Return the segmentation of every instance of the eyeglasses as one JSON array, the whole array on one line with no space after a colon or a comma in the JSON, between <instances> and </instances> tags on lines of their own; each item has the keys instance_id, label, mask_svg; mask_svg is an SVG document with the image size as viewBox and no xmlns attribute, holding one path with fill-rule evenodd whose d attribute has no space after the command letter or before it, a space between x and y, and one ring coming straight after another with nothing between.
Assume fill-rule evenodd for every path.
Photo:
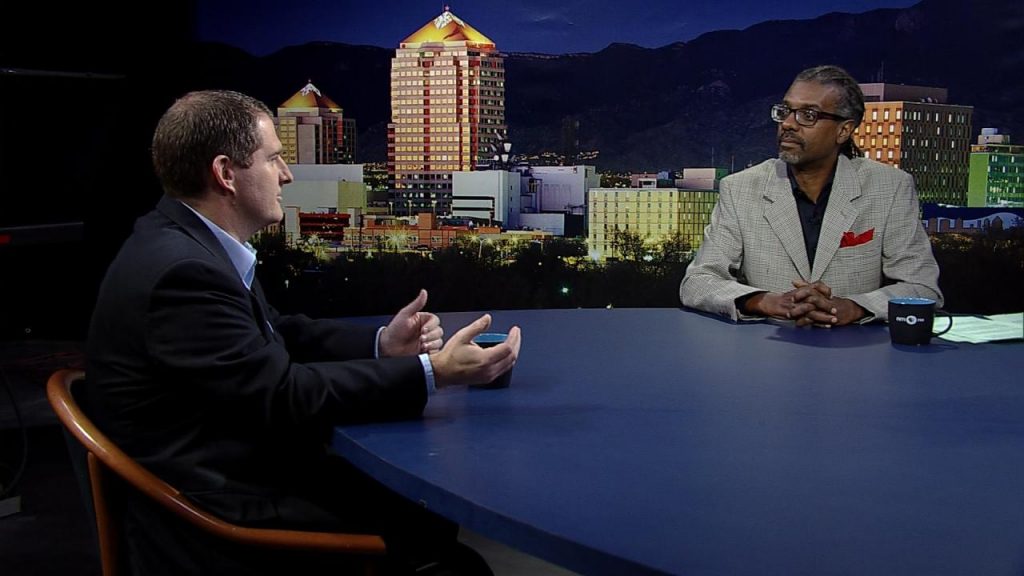
<instances>
[{"instance_id":1,"label":"eyeglasses","mask_svg":"<svg viewBox=\"0 0 1024 576\"><path fill-rule=\"evenodd\" d=\"M807 127L814 126L819 119L830 119L839 122L850 120L849 118L815 109L809 108L793 109L784 104L777 104L771 107L771 116L772 120L778 123L784 122L792 112L795 114L796 122L800 125Z\"/></svg>"}]
</instances>

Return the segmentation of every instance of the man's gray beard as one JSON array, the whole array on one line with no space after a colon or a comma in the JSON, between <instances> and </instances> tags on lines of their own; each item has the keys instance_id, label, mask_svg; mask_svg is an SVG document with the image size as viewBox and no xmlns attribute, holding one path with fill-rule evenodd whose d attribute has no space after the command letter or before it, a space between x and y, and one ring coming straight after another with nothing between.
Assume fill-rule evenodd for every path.
<instances>
[{"instance_id":1,"label":"man's gray beard","mask_svg":"<svg viewBox=\"0 0 1024 576\"><path fill-rule=\"evenodd\" d=\"M786 163L791 165L795 165L799 163L801 158L799 152L788 151L780 149L778 155L779 159Z\"/></svg>"}]
</instances>

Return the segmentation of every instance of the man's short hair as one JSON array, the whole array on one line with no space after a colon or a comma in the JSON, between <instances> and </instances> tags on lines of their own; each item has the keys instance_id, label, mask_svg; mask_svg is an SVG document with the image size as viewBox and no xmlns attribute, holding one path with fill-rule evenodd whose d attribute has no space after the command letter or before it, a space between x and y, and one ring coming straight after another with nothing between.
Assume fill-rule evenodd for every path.
<instances>
[{"instance_id":1,"label":"man's short hair","mask_svg":"<svg viewBox=\"0 0 1024 576\"><path fill-rule=\"evenodd\" d=\"M162 116L155 130L151 151L155 171L166 193L171 196L183 198L200 196L206 186L212 161L217 155L225 155L233 162L243 167L251 167L253 155L262 144L257 121L262 114L273 118L268 107L260 101L238 92L222 90L193 91L178 99Z\"/></svg>"},{"instance_id":2,"label":"man's short hair","mask_svg":"<svg viewBox=\"0 0 1024 576\"><path fill-rule=\"evenodd\" d=\"M859 126L863 119L865 108L863 93L857 81L846 71L840 67L832 65L823 65L802 70L793 81L812 82L828 86L834 86L839 91L839 99L835 113L839 115L854 121L854 127ZM843 145L841 152L852 158L859 155L859 148L854 144L852 136Z\"/></svg>"}]
</instances>

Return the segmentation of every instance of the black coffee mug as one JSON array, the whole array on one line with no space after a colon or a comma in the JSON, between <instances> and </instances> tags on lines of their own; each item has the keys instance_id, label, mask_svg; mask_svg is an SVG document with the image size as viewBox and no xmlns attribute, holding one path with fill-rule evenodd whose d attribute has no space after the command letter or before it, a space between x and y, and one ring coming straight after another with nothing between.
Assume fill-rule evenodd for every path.
<instances>
[{"instance_id":1,"label":"black coffee mug","mask_svg":"<svg viewBox=\"0 0 1024 576\"><path fill-rule=\"evenodd\" d=\"M936 303L933 299L910 297L892 298L888 304L888 317L891 340L893 344L918 345L924 345L929 343L932 337L942 335L951 329L954 319L946 313L936 309ZM945 329L938 332L933 332L935 314L945 315L948 319L948 324Z\"/></svg>"},{"instance_id":2,"label":"black coffee mug","mask_svg":"<svg viewBox=\"0 0 1024 576\"><path fill-rule=\"evenodd\" d=\"M483 348L488 348L504 342L507 338L507 334L503 333L489 333L482 333L473 338L474 343ZM488 383L473 385L474 388L482 388L489 389L506 388L510 385L512 368L511 368Z\"/></svg>"}]
</instances>

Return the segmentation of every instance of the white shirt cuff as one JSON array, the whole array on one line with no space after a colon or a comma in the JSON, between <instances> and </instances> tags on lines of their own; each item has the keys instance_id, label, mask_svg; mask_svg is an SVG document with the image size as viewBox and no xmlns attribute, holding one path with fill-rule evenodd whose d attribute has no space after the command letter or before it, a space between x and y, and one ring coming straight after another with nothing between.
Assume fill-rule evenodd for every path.
<instances>
[{"instance_id":1,"label":"white shirt cuff","mask_svg":"<svg viewBox=\"0 0 1024 576\"><path fill-rule=\"evenodd\" d=\"M374 358L379 360L380 356L380 340L383 330L384 332L385 327L380 327L377 332L375 337L374 352Z\"/></svg>"},{"instance_id":2,"label":"white shirt cuff","mask_svg":"<svg viewBox=\"0 0 1024 576\"><path fill-rule=\"evenodd\" d=\"M427 353L420 353L418 357L423 367L428 395L433 393L436 391L436 387L434 375L431 362Z\"/></svg>"},{"instance_id":3,"label":"white shirt cuff","mask_svg":"<svg viewBox=\"0 0 1024 576\"><path fill-rule=\"evenodd\" d=\"M431 362L427 353L423 353L418 355L420 361L424 371L426 387L428 395L434 393L436 389L435 379ZM380 327L376 333L374 349L375 351L375 359L380 359L380 337L385 327Z\"/></svg>"}]
</instances>

